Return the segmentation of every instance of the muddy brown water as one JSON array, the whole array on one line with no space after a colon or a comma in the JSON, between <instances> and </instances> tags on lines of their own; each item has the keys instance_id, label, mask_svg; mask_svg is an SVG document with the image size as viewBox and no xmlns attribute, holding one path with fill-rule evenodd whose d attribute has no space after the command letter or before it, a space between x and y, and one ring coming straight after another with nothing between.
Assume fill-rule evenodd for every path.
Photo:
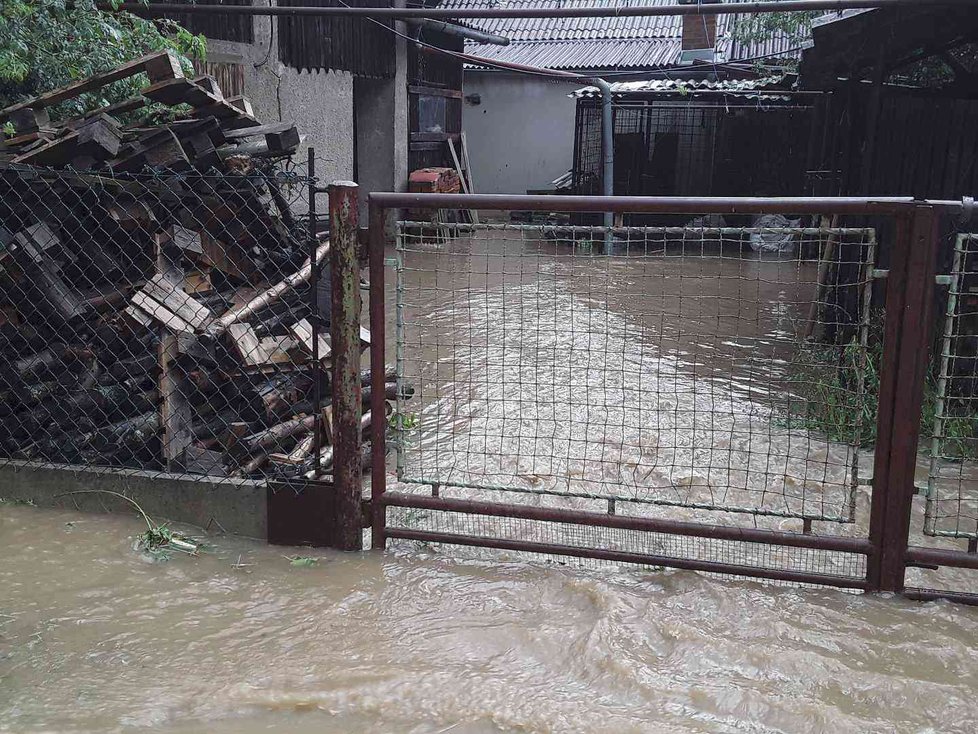
<instances>
[{"instance_id":1,"label":"muddy brown water","mask_svg":"<svg viewBox=\"0 0 978 734\"><path fill-rule=\"evenodd\" d=\"M177 555L162 564L133 549L142 521L125 515L97 516L0 503L0 732L456 732L893 732L971 732L978 729L978 609L810 588L790 588L686 572L613 567L584 568L499 554L394 544L389 553L338 554L272 547L244 539L202 535L209 545L199 558ZM845 510L845 472L872 457L772 420L775 401L788 390L785 344L795 338L813 266L754 259L576 263L549 243L530 244L545 255L513 268L482 254L527 244L508 235L451 260L422 252L419 269L405 273L406 298L419 315L405 333L415 339L418 443L405 472L460 468L527 490L629 492L635 497L738 503L792 511L811 506ZM816 523L816 532L865 535L869 489L857 488L853 524ZM619 512L703 519L703 510L619 504ZM950 588L974 589L974 573L948 570L939 579ZM592 500L508 494L512 498L582 507ZM758 525L798 530L797 518L761 518ZM293 567L286 557L300 552L320 559L314 567ZM753 524L751 515L706 514L727 522ZM914 537L935 546L953 543L920 538L921 507L914 516ZM615 408L624 398L638 403L635 413ZM422 486L391 483L404 491L426 491ZM455 496L480 496L480 490L455 490Z\"/></svg>"},{"instance_id":2,"label":"muddy brown water","mask_svg":"<svg viewBox=\"0 0 978 734\"><path fill-rule=\"evenodd\" d=\"M3 505L0 510L0 731L15 732L563 732L974 731L978 723L978 610L942 602L922 604L822 590L783 588L709 578L691 572L591 571L521 563L483 563L412 551L355 555L320 554L316 568L295 568L283 556L296 552L241 539L210 537L211 548L197 559L179 555L164 563L152 563L131 548L142 527L138 519Z\"/></svg>"}]
</instances>

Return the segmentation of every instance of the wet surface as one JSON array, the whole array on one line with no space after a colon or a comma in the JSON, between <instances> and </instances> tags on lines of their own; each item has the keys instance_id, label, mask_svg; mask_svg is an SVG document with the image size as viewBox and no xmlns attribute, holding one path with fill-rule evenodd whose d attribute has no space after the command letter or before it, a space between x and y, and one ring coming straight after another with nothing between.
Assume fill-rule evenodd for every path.
<instances>
[{"instance_id":1,"label":"wet surface","mask_svg":"<svg viewBox=\"0 0 978 734\"><path fill-rule=\"evenodd\" d=\"M338 732L365 731L480 734L494 732L974 731L977 726L978 610L941 602L923 604L830 591L780 588L683 572L590 571L542 565L460 562L433 553L340 555L313 552L321 560L314 568L293 568L285 557L301 551L215 536L199 559L178 555L164 563L151 562L131 548L143 527L137 518L88 515L0 504L0 732Z\"/></svg>"},{"instance_id":2,"label":"wet surface","mask_svg":"<svg viewBox=\"0 0 978 734\"><path fill-rule=\"evenodd\" d=\"M978 609L809 588L791 588L649 568L581 568L498 553L395 544L390 553L336 554L272 547L242 539L208 537L204 554L157 562L132 547L144 527L138 518L0 505L0 732L404 732L409 734L515 732L970 732L978 729ZM866 536L870 491L863 472L850 495L854 461L871 468L871 455L777 421L778 406L796 391L788 368L816 278L813 264L748 257L680 260L579 261L548 245L512 271L483 252L448 260L427 252L405 281L419 315L406 329L421 351L414 357L420 453L405 470L458 468L526 489L582 490L595 497L626 495L772 510L855 514L853 523L815 522L815 533ZM800 519L619 503L618 511L799 531ZM592 499L467 490L452 495L596 509ZM976 573L912 571L911 582L974 591ZM960 547L962 543L921 538L922 503L917 503L913 538L929 545ZM293 567L287 557L299 553L320 559L311 567ZM524 527L518 537L544 539L539 528Z\"/></svg>"}]
</instances>

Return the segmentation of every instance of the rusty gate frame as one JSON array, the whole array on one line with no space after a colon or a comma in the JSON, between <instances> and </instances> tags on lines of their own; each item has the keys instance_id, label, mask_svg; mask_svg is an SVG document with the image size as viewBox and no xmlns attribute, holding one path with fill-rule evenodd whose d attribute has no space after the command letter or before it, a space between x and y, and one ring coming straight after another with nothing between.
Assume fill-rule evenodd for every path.
<instances>
[{"instance_id":1,"label":"rusty gate frame","mask_svg":"<svg viewBox=\"0 0 978 734\"><path fill-rule=\"evenodd\" d=\"M662 214L777 214L882 216L893 220L896 227L886 285L886 309L872 497L868 538L799 533L653 518L630 517L593 512L387 492L386 459L386 421L373 421L371 493L364 520L371 527L372 549L385 549L387 539L407 539L659 566L878 592L896 592L917 600L941 598L978 605L978 594L905 587L906 568L944 566L978 570L978 553L910 545L910 521L915 490L914 475L919 439L919 423L933 322L935 277L942 214L959 213L964 205L962 201L927 201L908 198L801 197L767 198L677 197L627 197L370 193L368 248L370 300L372 410L375 415L384 415L385 319L385 245L393 238L388 215L395 209L433 209L528 210ZM857 578L821 573L509 539L387 527L387 507L427 509L477 515L590 526L857 554L866 557L866 577Z\"/></svg>"}]
</instances>

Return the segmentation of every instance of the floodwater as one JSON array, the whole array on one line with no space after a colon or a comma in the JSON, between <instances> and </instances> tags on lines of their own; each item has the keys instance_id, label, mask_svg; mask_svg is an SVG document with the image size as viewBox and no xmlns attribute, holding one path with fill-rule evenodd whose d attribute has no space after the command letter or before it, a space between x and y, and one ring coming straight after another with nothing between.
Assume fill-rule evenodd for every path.
<instances>
[{"instance_id":1,"label":"floodwater","mask_svg":"<svg viewBox=\"0 0 978 734\"><path fill-rule=\"evenodd\" d=\"M210 537L211 547L198 558L179 555L164 563L149 561L131 548L142 522L126 516L97 516L0 504L0 731L9 732L389 732L475 734L494 732L973 732L978 726L978 610L942 602L922 604L812 589L793 589L709 578L691 572L593 571L521 563L461 561L418 551L353 555L313 553L322 560L314 567L293 567L284 556L299 552L240 539Z\"/></svg>"},{"instance_id":2,"label":"floodwater","mask_svg":"<svg viewBox=\"0 0 978 734\"><path fill-rule=\"evenodd\" d=\"M978 609L941 602L922 603L815 588L792 588L662 569L575 566L490 552L395 544L389 553L338 554L283 548L186 529L209 543L204 553L156 562L133 548L142 520L9 505L0 503L0 732L380 732L480 734L492 732L972 732L978 730ZM701 250L697 257L675 257L676 250L610 259L573 257L568 246L509 231L478 241L418 246L404 256L401 286L402 365L418 396L399 408L417 415L400 468L403 479L491 480L506 491L441 487L442 494L587 507L615 497L619 514L652 514L800 530L802 514L816 517L815 533L866 534L871 456L786 419L793 401L811 398L794 362L818 275L814 263ZM974 591L974 572L942 570L938 586ZM921 539L923 507L917 504L913 536L930 545L960 546L960 541ZM293 566L288 556L316 556L315 566ZM424 485L391 481L401 491L429 491ZM419 526L437 527L437 519L414 517ZM958 464L957 473L973 477L973 467Z\"/></svg>"}]
</instances>

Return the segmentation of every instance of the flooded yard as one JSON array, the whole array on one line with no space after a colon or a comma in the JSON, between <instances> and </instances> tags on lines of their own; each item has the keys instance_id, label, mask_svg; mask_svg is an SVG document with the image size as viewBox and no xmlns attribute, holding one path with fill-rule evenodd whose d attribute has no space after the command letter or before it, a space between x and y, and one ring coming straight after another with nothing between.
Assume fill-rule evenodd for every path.
<instances>
[{"instance_id":1,"label":"flooded yard","mask_svg":"<svg viewBox=\"0 0 978 734\"><path fill-rule=\"evenodd\" d=\"M0 503L0 732L385 732L415 734L514 732L970 732L978 729L978 609L941 602L923 603L816 588L793 588L651 567L578 567L571 562L395 541L389 553L338 554L269 546L245 539L206 535L204 553L160 562L133 548L143 521L126 515L97 516ZM792 363L818 275L814 263L747 255L576 259L554 242L517 243L501 238L444 252L420 247L389 291L390 355L398 353L395 317L400 297L402 374L417 388L416 400L399 407L417 420L399 470L406 480L484 481L498 489L442 489L454 495L595 509L615 497L619 514L646 514L799 531L806 515L818 533L866 536L871 453L784 419L804 393ZM941 571L947 587L974 591L973 572ZM399 491L430 492L424 484L392 482ZM914 515L913 538L921 539L922 507ZM296 553L317 560L293 564Z\"/></svg>"},{"instance_id":2,"label":"flooded yard","mask_svg":"<svg viewBox=\"0 0 978 734\"><path fill-rule=\"evenodd\" d=\"M144 527L136 517L90 515L0 504L0 731L30 734L45 732L378 732L478 734L493 732L813 732L829 730L872 732L974 731L977 726L978 610L942 602L923 604L823 590L781 588L684 572L594 571L512 562L461 562L430 552L348 555L320 553L314 567L293 567L285 556L306 552L238 539L209 537L210 548L198 558L179 555L164 563L151 562L131 548Z\"/></svg>"}]
</instances>

